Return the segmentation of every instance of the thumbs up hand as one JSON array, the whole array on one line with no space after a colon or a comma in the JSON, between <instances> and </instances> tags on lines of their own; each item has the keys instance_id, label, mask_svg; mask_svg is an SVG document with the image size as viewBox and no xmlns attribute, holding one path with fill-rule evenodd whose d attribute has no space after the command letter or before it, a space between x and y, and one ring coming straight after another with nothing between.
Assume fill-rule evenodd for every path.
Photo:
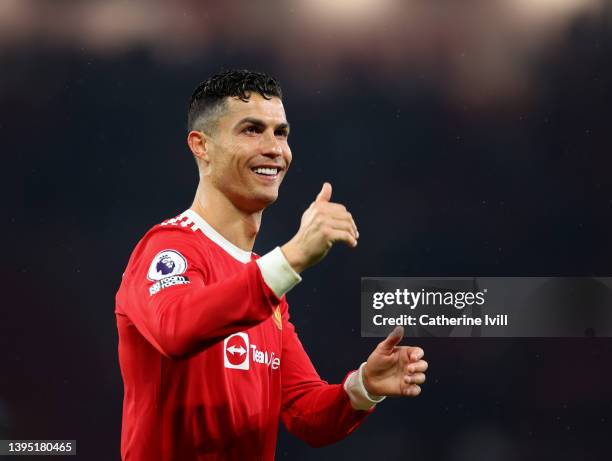
<instances>
[{"instance_id":1,"label":"thumbs up hand","mask_svg":"<svg viewBox=\"0 0 612 461\"><path fill-rule=\"evenodd\" d=\"M315 202L329 202L331 198L332 190L331 184L326 182L323 185L321 190L317 196L315 200Z\"/></svg>"},{"instance_id":2,"label":"thumbs up hand","mask_svg":"<svg viewBox=\"0 0 612 461\"><path fill-rule=\"evenodd\" d=\"M302 215L300 227L295 236L287 243L280 248L290 264L298 273L315 264L324 258L335 243L341 242L351 247L356 247L359 234L351 214L347 211L345 206L340 204L331 202L332 190L331 184L326 182L314 201Z\"/></svg>"},{"instance_id":3,"label":"thumbs up hand","mask_svg":"<svg viewBox=\"0 0 612 461\"><path fill-rule=\"evenodd\" d=\"M370 355L363 370L363 384L368 393L377 396L410 396L414 397L420 394L421 390L420 385L425 382L425 372L429 366L423 358L424 353L421 348L409 346L398 346L403 336L404 331L403 327L398 326L382 341Z\"/></svg>"}]
</instances>

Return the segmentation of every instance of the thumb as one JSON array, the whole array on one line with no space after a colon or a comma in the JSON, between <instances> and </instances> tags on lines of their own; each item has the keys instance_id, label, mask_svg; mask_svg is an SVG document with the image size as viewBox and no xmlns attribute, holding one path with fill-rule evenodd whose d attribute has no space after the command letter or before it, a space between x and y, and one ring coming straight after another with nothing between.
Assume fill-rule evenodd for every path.
<instances>
[{"instance_id":1,"label":"thumb","mask_svg":"<svg viewBox=\"0 0 612 461\"><path fill-rule=\"evenodd\" d=\"M330 183L326 182L323 185L321 190L317 196L315 202L329 202L331 198L332 192L332 187Z\"/></svg>"},{"instance_id":2,"label":"thumb","mask_svg":"<svg viewBox=\"0 0 612 461\"><path fill-rule=\"evenodd\" d=\"M393 331L389 334L385 340L380 343L378 347L380 348L382 352L386 352L390 353L398 343L402 340L404 333L404 328L401 326L396 326Z\"/></svg>"}]
</instances>

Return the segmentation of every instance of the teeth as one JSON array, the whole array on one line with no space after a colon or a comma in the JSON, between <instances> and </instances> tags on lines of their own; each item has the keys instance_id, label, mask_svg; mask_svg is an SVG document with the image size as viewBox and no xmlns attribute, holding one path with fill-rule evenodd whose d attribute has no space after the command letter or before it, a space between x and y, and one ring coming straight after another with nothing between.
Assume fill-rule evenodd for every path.
<instances>
[{"instance_id":1,"label":"teeth","mask_svg":"<svg viewBox=\"0 0 612 461\"><path fill-rule=\"evenodd\" d=\"M257 173L267 175L276 175L278 172L278 168L267 168L259 167L261 168L256 168L253 170Z\"/></svg>"}]
</instances>

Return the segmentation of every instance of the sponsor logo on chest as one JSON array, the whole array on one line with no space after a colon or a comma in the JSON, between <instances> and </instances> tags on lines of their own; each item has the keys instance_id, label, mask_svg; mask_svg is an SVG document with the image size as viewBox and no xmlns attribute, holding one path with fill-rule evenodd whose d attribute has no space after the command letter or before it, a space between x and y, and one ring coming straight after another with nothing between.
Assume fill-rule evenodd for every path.
<instances>
[{"instance_id":1,"label":"sponsor logo on chest","mask_svg":"<svg viewBox=\"0 0 612 461\"><path fill-rule=\"evenodd\" d=\"M251 343L248 334L244 332L240 332L229 336L224 341L224 364L226 368L234 369L249 370L251 361L255 364L269 367L276 371L280 366L280 358L276 356L276 353L265 350L260 350L256 344Z\"/></svg>"}]
</instances>

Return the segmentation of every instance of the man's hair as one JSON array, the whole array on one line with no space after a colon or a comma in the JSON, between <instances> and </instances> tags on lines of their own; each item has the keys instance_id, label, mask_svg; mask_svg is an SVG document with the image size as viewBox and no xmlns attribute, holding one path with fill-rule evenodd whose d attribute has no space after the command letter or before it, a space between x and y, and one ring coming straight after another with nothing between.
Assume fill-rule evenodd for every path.
<instances>
[{"instance_id":1,"label":"man's hair","mask_svg":"<svg viewBox=\"0 0 612 461\"><path fill-rule=\"evenodd\" d=\"M282 98L282 90L277 80L265 74L246 70L228 70L214 75L196 87L190 99L189 104L187 127L188 131L195 130L205 131L208 135L215 127L216 120L224 111L227 97L235 97L247 102L252 92L256 92L266 99L274 97Z\"/></svg>"}]
</instances>

